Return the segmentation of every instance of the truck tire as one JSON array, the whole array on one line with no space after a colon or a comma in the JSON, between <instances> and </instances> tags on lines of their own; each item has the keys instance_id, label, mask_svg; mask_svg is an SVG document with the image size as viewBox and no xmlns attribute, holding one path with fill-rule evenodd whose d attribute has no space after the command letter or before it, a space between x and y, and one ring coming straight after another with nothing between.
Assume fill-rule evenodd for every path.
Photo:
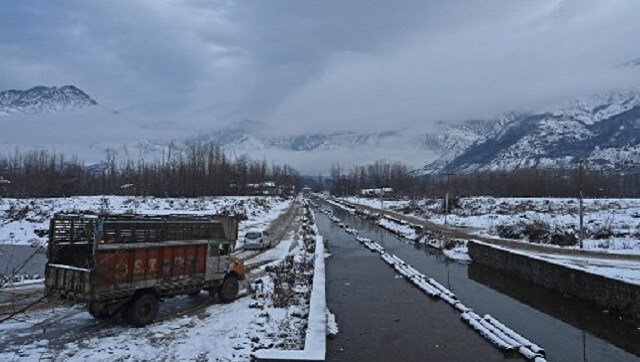
<instances>
[{"instance_id":1,"label":"truck tire","mask_svg":"<svg viewBox=\"0 0 640 362\"><path fill-rule=\"evenodd\" d=\"M234 301L237 298L239 290L239 282L237 278L233 275L228 275L225 279L220 289L218 294L219 298L222 302L227 303Z\"/></svg>"},{"instance_id":2,"label":"truck tire","mask_svg":"<svg viewBox=\"0 0 640 362\"><path fill-rule=\"evenodd\" d=\"M90 315L97 319L104 319L111 318L116 312L115 310L113 311L108 310L105 305L98 303L90 303L88 306L88 311Z\"/></svg>"},{"instance_id":3,"label":"truck tire","mask_svg":"<svg viewBox=\"0 0 640 362\"><path fill-rule=\"evenodd\" d=\"M145 293L139 295L129 302L127 306L123 310L123 319L134 327L141 327L147 325L153 322L158 314L159 306L159 302L155 295L149 293Z\"/></svg>"}]
</instances>

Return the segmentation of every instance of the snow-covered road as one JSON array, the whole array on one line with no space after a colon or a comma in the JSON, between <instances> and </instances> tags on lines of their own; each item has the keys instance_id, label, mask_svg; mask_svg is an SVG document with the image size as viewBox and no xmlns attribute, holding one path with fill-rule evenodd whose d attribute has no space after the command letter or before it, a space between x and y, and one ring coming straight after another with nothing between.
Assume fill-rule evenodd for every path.
<instances>
[{"instance_id":1,"label":"snow-covered road","mask_svg":"<svg viewBox=\"0 0 640 362\"><path fill-rule=\"evenodd\" d=\"M213 299L203 292L197 297L174 297L162 303L158 322L143 328L132 328L117 318L106 321L96 321L81 307L58 306L53 309L48 308L18 316L14 319L0 324L0 361L28 361L45 359L78 361L95 360L206 360L232 361L248 360L257 334L255 323L265 311L251 308L252 298L245 296L229 304L212 304ZM248 204L257 206L246 209L249 218L241 228L245 230L256 228L266 228L277 219L275 228L283 233L283 238L275 247L264 252L253 253L247 263L249 271L245 288L255 279L264 275L265 266L281 261L296 248L298 223L294 221L300 216L295 208L289 217L279 220L278 216L289 207L290 199L265 203L248 200ZM274 333L278 327L274 322L263 327L263 333Z\"/></svg>"}]
</instances>

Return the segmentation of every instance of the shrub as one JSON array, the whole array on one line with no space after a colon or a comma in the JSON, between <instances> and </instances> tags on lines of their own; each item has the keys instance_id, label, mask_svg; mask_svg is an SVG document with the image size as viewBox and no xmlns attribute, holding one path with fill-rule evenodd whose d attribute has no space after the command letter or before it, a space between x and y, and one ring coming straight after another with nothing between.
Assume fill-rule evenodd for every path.
<instances>
[{"instance_id":1,"label":"shrub","mask_svg":"<svg viewBox=\"0 0 640 362\"><path fill-rule=\"evenodd\" d=\"M499 236L503 238L516 239L526 239L530 242L552 244L562 246L569 246L576 245L578 241L574 230L563 231L542 220L521 220L514 224L502 224L494 227L494 232Z\"/></svg>"}]
</instances>

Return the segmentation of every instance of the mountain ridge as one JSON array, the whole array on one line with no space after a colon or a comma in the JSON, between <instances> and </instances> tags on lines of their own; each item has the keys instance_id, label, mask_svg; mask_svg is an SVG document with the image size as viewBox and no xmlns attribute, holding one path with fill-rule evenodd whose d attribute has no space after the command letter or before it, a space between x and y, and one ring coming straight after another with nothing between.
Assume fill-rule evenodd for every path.
<instances>
[{"instance_id":1,"label":"mountain ridge","mask_svg":"<svg viewBox=\"0 0 640 362\"><path fill-rule=\"evenodd\" d=\"M98 105L98 103L84 92L71 84L60 87L35 86L26 90L18 90L12 89L0 92L0 117L5 117L13 115L44 113L55 113L59 112L77 110L85 107Z\"/></svg>"},{"instance_id":2,"label":"mountain ridge","mask_svg":"<svg viewBox=\"0 0 640 362\"><path fill-rule=\"evenodd\" d=\"M624 92L610 92L602 95L574 100L563 107L518 115L504 124L501 129L488 137L480 138L461 152L445 160L436 160L415 171L419 175L492 171L509 171L528 168L574 168L581 159L586 160L593 169L606 170L640 166L640 104L640 91L626 91Z\"/></svg>"}]
</instances>

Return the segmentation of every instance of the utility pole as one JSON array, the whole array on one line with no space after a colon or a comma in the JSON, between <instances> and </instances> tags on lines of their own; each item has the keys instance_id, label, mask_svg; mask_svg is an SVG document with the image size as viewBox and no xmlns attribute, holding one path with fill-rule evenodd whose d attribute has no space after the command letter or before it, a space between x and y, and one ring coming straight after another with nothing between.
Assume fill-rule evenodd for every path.
<instances>
[{"instance_id":1,"label":"utility pole","mask_svg":"<svg viewBox=\"0 0 640 362\"><path fill-rule=\"evenodd\" d=\"M584 161L582 158L579 162L579 233L580 249L584 248L584 217L583 194L583 175Z\"/></svg>"},{"instance_id":2,"label":"utility pole","mask_svg":"<svg viewBox=\"0 0 640 362\"><path fill-rule=\"evenodd\" d=\"M449 177L453 174L449 173L445 173L445 185L446 189L445 196L445 213L444 224L446 225L448 224L447 219L449 211Z\"/></svg>"}]
</instances>

